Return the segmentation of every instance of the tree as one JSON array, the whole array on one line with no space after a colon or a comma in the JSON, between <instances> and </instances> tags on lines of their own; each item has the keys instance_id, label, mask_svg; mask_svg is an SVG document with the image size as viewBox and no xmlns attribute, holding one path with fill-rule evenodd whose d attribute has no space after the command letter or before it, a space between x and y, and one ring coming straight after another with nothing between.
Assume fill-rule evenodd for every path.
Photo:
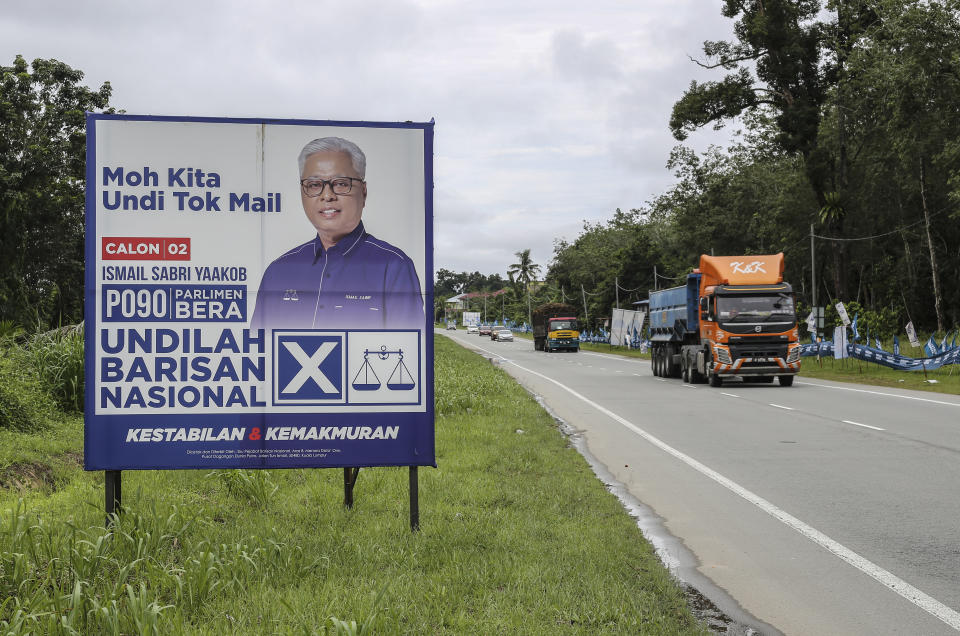
<instances>
[{"instance_id":1,"label":"tree","mask_svg":"<svg viewBox=\"0 0 960 636\"><path fill-rule=\"evenodd\" d=\"M694 83L673 107L670 123L675 138L683 140L689 132L711 123L719 125L744 113L770 112L778 132L776 142L782 150L802 156L806 174L828 227L834 234L842 234L847 183L847 148L843 92L833 95L834 105L839 112L839 124L834 131L840 136L836 154L830 154L820 138L822 117L833 87L842 86L847 58L876 16L868 4L860 0L827 1L827 8L835 10L836 18L830 23L819 21L822 2L817 0L725 0L723 15L730 18L739 18L735 26L736 42L704 42L704 51L709 61L700 66L734 71L718 82ZM835 286L839 295L846 295L846 245L839 241L834 248Z\"/></svg>"},{"instance_id":2,"label":"tree","mask_svg":"<svg viewBox=\"0 0 960 636\"><path fill-rule=\"evenodd\" d=\"M540 272L540 266L534 263L530 255L530 248L518 252L514 255L519 259L517 263L510 265L508 269L508 274L512 280L522 283L526 289L527 294L528 316L528 324L532 324L532 310L530 302L530 284Z\"/></svg>"},{"instance_id":3,"label":"tree","mask_svg":"<svg viewBox=\"0 0 960 636\"><path fill-rule=\"evenodd\" d=\"M0 66L0 318L34 326L78 322L82 317L84 278L85 111L107 110L111 89L108 82L95 91L80 85L84 73L56 60L35 59L29 67L23 57L18 55L11 67Z\"/></svg>"}]
</instances>

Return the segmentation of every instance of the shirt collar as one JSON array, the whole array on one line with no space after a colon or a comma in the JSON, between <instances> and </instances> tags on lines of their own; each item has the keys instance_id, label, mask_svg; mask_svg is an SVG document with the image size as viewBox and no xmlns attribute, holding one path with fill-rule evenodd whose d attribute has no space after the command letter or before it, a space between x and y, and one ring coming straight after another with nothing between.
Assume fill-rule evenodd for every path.
<instances>
[{"instance_id":1,"label":"shirt collar","mask_svg":"<svg viewBox=\"0 0 960 636\"><path fill-rule=\"evenodd\" d=\"M360 221L353 231L346 235L328 250L324 249L319 234L313 240L315 256L314 263L326 251L333 253L341 253L345 255L350 253L356 245L360 243L366 234L362 221Z\"/></svg>"}]
</instances>

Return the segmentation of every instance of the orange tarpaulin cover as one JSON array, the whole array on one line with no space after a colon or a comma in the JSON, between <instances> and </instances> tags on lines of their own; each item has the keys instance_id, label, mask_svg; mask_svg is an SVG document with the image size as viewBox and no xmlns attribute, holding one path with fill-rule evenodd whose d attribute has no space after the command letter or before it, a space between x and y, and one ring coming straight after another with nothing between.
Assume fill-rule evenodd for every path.
<instances>
[{"instance_id":1,"label":"orange tarpaulin cover","mask_svg":"<svg viewBox=\"0 0 960 636\"><path fill-rule=\"evenodd\" d=\"M783 282L784 256L782 252L774 255L722 256L714 256L702 255L700 259L700 270L702 274L701 291L708 286L721 284L726 285L774 284Z\"/></svg>"}]
</instances>

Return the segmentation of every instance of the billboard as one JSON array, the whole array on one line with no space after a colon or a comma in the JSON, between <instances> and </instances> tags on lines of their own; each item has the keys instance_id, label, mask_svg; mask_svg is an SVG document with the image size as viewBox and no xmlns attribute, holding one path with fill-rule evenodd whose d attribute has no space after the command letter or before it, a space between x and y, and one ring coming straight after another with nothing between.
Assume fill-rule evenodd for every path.
<instances>
[{"instance_id":1,"label":"billboard","mask_svg":"<svg viewBox=\"0 0 960 636\"><path fill-rule=\"evenodd\" d=\"M641 311L637 311L618 309L615 308L611 310L610 344L617 346L639 346L639 341L643 339L643 326L645 317L645 313Z\"/></svg>"},{"instance_id":2,"label":"billboard","mask_svg":"<svg viewBox=\"0 0 960 636\"><path fill-rule=\"evenodd\" d=\"M86 361L85 468L89 470L201 468L257 468L434 465L432 305L432 123L390 123L166 117L87 114L87 158L85 316Z\"/></svg>"},{"instance_id":3,"label":"billboard","mask_svg":"<svg viewBox=\"0 0 960 636\"><path fill-rule=\"evenodd\" d=\"M479 326L480 322L480 312L474 312L464 311L462 314L462 321L465 326Z\"/></svg>"}]
</instances>

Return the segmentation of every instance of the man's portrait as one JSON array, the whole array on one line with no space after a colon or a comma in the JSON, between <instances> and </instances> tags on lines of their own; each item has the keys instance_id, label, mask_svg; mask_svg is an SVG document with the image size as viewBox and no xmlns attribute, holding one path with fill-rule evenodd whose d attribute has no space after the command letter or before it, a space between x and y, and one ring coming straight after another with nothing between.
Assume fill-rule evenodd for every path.
<instances>
[{"instance_id":1,"label":"man's portrait","mask_svg":"<svg viewBox=\"0 0 960 636\"><path fill-rule=\"evenodd\" d=\"M401 249L375 237L365 226L362 219L369 189L377 188L377 183L368 184L366 180L367 159L361 148L351 141L338 137L323 137L306 143L298 157L300 194L303 210L313 230L313 238L291 249L272 262L264 272L257 295L251 328L307 328L394 329L422 328L424 324L423 296L414 263Z\"/></svg>"}]
</instances>

